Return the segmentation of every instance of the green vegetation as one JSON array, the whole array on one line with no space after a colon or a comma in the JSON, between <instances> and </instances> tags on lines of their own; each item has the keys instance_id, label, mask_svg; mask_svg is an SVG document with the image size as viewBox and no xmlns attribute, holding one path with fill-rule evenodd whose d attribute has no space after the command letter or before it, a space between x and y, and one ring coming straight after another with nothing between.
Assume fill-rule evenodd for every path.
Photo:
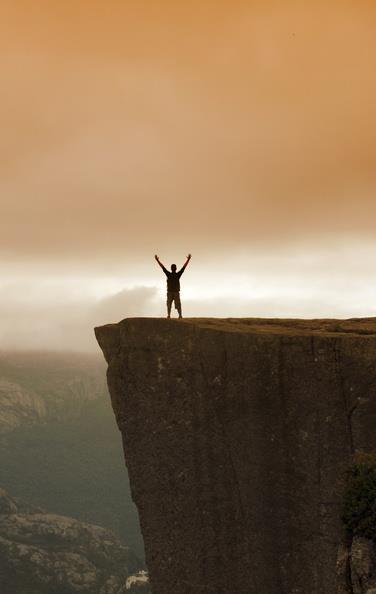
<instances>
[{"instance_id":1,"label":"green vegetation","mask_svg":"<svg viewBox=\"0 0 376 594\"><path fill-rule=\"evenodd\" d=\"M361 536L372 540L376 543L376 454L366 454L362 452L358 452L355 456L353 465L349 471L348 476L347 485L344 498L344 507L343 520L349 533L354 536Z\"/></svg>"}]
</instances>

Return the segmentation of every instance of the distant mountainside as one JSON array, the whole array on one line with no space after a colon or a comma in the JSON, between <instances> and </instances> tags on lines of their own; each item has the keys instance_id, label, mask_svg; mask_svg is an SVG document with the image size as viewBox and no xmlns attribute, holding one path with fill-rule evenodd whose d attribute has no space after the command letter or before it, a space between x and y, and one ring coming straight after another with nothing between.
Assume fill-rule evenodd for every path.
<instances>
[{"instance_id":1,"label":"distant mountainside","mask_svg":"<svg viewBox=\"0 0 376 594\"><path fill-rule=\"evenodd\" d=\"M135 575L141 569L141 563L131 551L110 531L95 525L83 523L69 517L48 513L13 498L0 488L0 594L122 594L133 591L149 592L147 583L140 583Z\"/></svg>"},{"instance_id":2,"label":"distant mountainside","mask_svg":"<svg viewBox=\"0 0 376 594\"><path fill-rule=\"evenodd\" d=\"M105 382L105 368L102 358L95 354L34 352L20 352L8 353L0 352L0 435L19 427L29 426L50 420L55 420L78 417L84 404L108 394Z\"/></svg>"},{"instance_id":3,"label":"distant mountainside","mask_svg":"<svg viewBox=\"0 0 376 594\"><path fill-rule=\"evenodd\" d=\"M0 353L0 485L15 496L22 498L34 505L87 522L101 525L112 530L142 558L144 553L137 511L131 498L128 477L124 467L121 437L113 417L110 401L105 382L105 364L101 354L46 353Z\"/></svg>"},{"instance_id":4,"label":"distant mountainside","mask_svg":"<svg viewBox=\"0 0 376 594\"><path fill-rule=\"evenodd\" d=\"M40 423L47 419L47 408L45 400L38 395L22 387L20 384L12 382L4 378L0 378L0 434L6 433L13 430L18 427L32 425Z\"/></svg>"}]
</instances>

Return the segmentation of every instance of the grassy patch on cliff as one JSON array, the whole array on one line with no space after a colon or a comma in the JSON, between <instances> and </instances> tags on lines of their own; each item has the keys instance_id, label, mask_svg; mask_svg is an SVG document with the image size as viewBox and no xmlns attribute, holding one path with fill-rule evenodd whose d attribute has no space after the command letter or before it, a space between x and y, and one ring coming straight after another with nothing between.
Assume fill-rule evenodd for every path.
<instances>
[{"instance_id":1,"label":"grassy patch on cliff","mask_svg":"<svg viewBox=\"0 0 376 594\"><path fill-rule=\"evenodd\" d=\"M376 543L376 453L370 454L366 454L362 452L358 452L355 456L353 465L349 471L344 498L344 505L343 520L347 530L353 536L361 536L372 540Z\"/></svg>"}]
</instances>

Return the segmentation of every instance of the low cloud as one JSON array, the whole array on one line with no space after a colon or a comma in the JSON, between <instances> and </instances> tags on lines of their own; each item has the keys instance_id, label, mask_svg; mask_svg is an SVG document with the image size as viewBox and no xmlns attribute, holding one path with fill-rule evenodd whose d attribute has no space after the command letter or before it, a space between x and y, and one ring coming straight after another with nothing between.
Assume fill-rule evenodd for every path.
<instances>
[{"instance_id":1,"label":"low cloud","mask_svg":"<svg viewBox=\"0 0 376 594\"><path fill-rule=\"evenodd\" d=\"M78 300L56 301L53 295L45 297L44 303L27 298L20 287L13 286L11 290L3 290L0 294L0 337L2 349L51 349L55 350L88 351L97 350L97 346L94 336L93 330L95 326L108 323L117 322L126 317L142 317L158 310L157 289L152 287L137 287L124 290L118 293L99 300L90 299ZM18 296L18 300L9 300L16 292Z\"/></svg>"},{"instance_id":2,"label":"low cloud","mask_svg":"<svg viewBox=\"0 0 376 594\"><path fill-rule=\"evenodd\" d=\"M87 296L81 299L66 298L55 289L36 298L31 287L24 284L14 285L0 291L0 334L1 348L5 350L18 349L26 350L30 349L82 351L98 351L93 330L95 326L118 322L127 317L164 317L166 313L165 297L157 287L138 286L122 290L100 299ZM200 294L200 290L192 291L187 282L182 293L183 313L186 317L349 317L375 315L376 286L370 284L366 278L358 278L358 282L345 288L340 279L332 283L315 283L313 278L305 287L290 278L291 286L273 287L267 279L253 287L253 292L234 289L232 294L220 295Z\"/></svg>"},{"instance_id":3,"label":"low cloud","mask_svg":"<svg viewBox=\"0 0 376 594\"><path fill-rule=\"evenodd\" d=\"M295 245L293 249L266 249L253 253L246 249L222 254L214 253L210 259L196 253L182 279L182 293L183 315L187 317L338 317L373 316L376 312L376 279L374 275L374 263L376 259L376 243L347 241L342 243L328 242L319 246ZM27 276L17 268L3 265L3 276L0 280L0 344L2 349L42 349L92 351L98 349L93 330L94 326L117 322L127 317L162 317L166 316L165 277L151 257L135 269L134 276L123 270L119 276L110 269L104 277L85 269L85 275L58 269L42 270L27 268ZM171 254L162 254L165 264L169 265Z\"/></svg>"}]
</instances>

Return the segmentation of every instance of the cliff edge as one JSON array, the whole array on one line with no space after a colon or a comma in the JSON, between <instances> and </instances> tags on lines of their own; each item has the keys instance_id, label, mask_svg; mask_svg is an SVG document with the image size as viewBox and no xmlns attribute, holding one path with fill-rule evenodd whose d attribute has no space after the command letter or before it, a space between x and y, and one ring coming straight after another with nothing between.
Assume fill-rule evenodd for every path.
<instances>
[{"instance_id":1,"label":"cliff edge","mask_svg":"<svg viewBox=\"0 0 376 594\"><path fill-rule=\"evenodd\" d=\"M330 594L350 588L347 568L338 577L336 567L338 556L346 544L341 518L341 508L344 477L355 450L376 451L376 319L332 320L199 319L172 320L139 318L97 328L96 335L108 364L108 384L117 421L122 434L133 497L139 511L153 594Z\"/></svg>"}]
</instances>

